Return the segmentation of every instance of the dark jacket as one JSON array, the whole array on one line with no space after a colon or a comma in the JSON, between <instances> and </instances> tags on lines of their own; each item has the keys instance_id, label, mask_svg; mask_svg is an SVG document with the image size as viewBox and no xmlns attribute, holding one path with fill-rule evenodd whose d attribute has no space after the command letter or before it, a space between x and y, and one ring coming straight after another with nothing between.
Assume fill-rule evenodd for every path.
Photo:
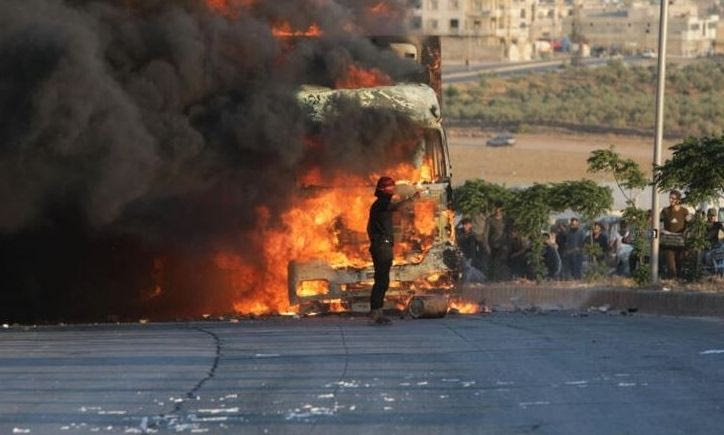
<instances>
[{"instance_id":1,"label":"dark jacket","mask_svg":"<svg viewBox=\"0 0 724 435\"><path fill-rule=\"evenodd\" d=\"M553 245L545 244L544 249L543 257L544 261L547 271L547 276L550 278L559 278L561 273L562 265L562 261L559 254L557 249Z\"/></svg>"},{"instance_id":2,"label":"dark jacket","mask_svg":"<svg viewBox=\"0 0 724 435\"><path fill-rule=\"evenodd\" d=\"M570 228L566 235L565 247L564 254L568 255L572 254L581 253L585 244L586 234L581 228L575 229Z\"/></svg>"},{"instance_id":3,"label":"dark jacket","mask_svg":"<svg viewBox=\"0 0 724 435\"><path fill-rule=\"evenodd\" d=\"M382 195L373 203L370 209L367 231L371 245L382 244L393 245L393 227L392 214L396 207L392 202L389 196Z\"/></svg>"},{"instance_id":4,"label":"dark jacket","mask_svg":"<svg viewBox=\"0 0 724 435\"><path fill-rule=\"evenodd\" d=\"M479 245L474 233L472 232L466 234L461 230L458 235L458 244L464 256L468 259L473 260L477 260L479 257Z\"/></svg>"},{"instance_id":5,"label":"dark jacket","mask_svg":"<svg viewBox=\"0 0 724 435\"><path fill-rule=\"evenodd\" d=\"M719 239L719 232L724 229L722 222L707 222L707 238L711 246L714 247L718 243Z\"/></svg>"}]
</instances>

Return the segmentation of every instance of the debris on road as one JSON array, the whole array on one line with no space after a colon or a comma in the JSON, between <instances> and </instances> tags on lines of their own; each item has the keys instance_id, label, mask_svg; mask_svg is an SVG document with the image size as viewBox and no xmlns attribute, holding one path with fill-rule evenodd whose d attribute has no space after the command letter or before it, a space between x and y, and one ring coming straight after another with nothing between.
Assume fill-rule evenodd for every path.
<instances>
[{"instance_id":1,"label":"debris on road","mask_svg":"<svg viewBox=\"0 0 724 435\"><path fill-rule=\"evenodd\" d=\"M447 314L450 301L446 295L415 295L410 301L408 307L410 315L415 319L428 318L442 318Z\"/></svg>"}]
</instances>

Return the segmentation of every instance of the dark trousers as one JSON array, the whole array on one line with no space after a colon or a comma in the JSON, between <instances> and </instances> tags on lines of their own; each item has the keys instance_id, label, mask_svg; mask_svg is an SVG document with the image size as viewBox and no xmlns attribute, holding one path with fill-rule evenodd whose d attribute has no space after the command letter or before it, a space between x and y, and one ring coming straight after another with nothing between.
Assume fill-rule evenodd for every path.
<instances>
[{"instance_id":1,"label":"dark trousers","mask_svg":"<svg viewBox=\"0 0 724 435\"><path fill-rule=\"evenodd\" d=\"M370 303L371 310L382 309L383 305L385 294L389 287L390 279L390 272L393 260L393 252L392 245L387 243L381 243L377 244L373 244L370 248L374 266L374 284L372 288Z\"/></svg>"},{"instance_id":2,"label":"dark trousers","mask_svg":"<svg viewBox=\"0 0 724 435\"><path fill-rule=\"evenodd\" d=\"M508 250L504 247L491 247L491 251L488 264L488 275L491 280L496 281L506 280L510 278L510 271L506 263L508 255Z\"/></svg>"},{"instance_id":3,"label":"dark trousers","mask_svg":"<svg viewBox=\"0 0 724 435\"><path fill-rule=\"evenodd\" d=\"M667 269L667 273L666 277L669 279L681 278L681 275L684 256L684 250L681 248L666 248L662 250L663 258Z\"/></svg>"},{"instance_id":4,"label":"dark trousers","mask_svg":"<svg viewBox=\"0 0 724 435\"><path fill-rule=\"evenodd\" d=\"M565 263L568 275L568 278L572 278L578 280L582 278L583 253L576 251L565 254Z\"/></svg>"}]
</instances>

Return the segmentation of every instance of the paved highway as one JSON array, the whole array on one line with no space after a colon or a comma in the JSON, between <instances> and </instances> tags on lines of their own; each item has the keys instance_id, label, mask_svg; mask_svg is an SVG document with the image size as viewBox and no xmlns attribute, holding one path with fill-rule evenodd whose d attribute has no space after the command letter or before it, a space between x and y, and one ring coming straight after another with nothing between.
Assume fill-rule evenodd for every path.
<instances>
[{"instance_id":1,"label":"paved highway","mask_svg":"<svg viewBox=\"0 0 724 435\"><path fill-rule=\"evenodd\" d=\"M363 318L345 317L251 320L173 324L139 324L0 329L2 348L0 355L0 434L113 433L329 433L410 434L525 433L615 434L722 433L724 428L724 320L595 314L585 315L561 312L547 314L501 313L485 316L452 316L439 320L401 320L388 327L370 327Z\"/></svg>"},{"instance_id":2,"label":"paved highway","mask_svg":"<svg viewBox=\"0 0 724 435\"><path fill-rule=\"evenodd\" d=\"M486 64L472 65L468 68L461 66L452 66L443 68L443 82L447 84L470 82L475 82L479 80L481 74L495 74L502 77L507 76L522 75L534 73L544 73L558 70L565 64L570 64L570 59L556 59L553 60L498 63L490 63ZM582 66L591 67L596 67L603 66L611 62L611 58L584 58L580 61ZM649 59L636 56L621 58L621 61L627 64L654 64L656 59Z\"/></svg>"}]
</instances>

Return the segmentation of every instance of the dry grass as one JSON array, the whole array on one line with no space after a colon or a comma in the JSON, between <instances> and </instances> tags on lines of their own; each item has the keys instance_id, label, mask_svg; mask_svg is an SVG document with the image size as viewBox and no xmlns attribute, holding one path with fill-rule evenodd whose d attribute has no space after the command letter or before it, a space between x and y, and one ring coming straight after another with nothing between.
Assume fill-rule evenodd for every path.
<instances>
[{"instance_id":1,"label":"dry grass","mask_svg":"<svg viewBox=\"0 0 724 435\"><path fill-rule=\"evenodd\" d=\"M487 181L513 186L541 182L556 182L586 178L598 181L614 181L609 177L587 173L587 160L593 150L616 145L616 149L623 157L635 159L649 174L653 155L653 139L627 136L564 133L538 134L516 134L517 145L510 147L487 147L484 142L495 133L471 129L451 129L449 136L451 159L453 166L453 184L458 185L469 179L481 178ZM664 155L666 159L671 154L667 151ZM667 143L666 148L674 143Z\"/></svg>"}]
</instances>

